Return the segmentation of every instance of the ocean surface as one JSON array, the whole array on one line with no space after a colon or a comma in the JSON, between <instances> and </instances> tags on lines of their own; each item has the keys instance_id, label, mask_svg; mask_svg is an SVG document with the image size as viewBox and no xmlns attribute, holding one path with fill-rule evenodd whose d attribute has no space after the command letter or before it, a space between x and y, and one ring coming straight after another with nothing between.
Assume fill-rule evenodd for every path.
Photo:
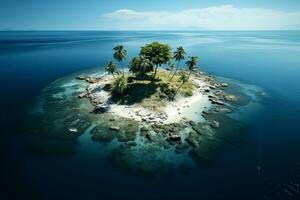
<instances>
[{"instance_id":1,"label":"ocean surface","mask_svg":"<svg viewBox=\"0 0 300 200\"><path fill-rule=\"evenodd\" d=\"M0 102L2 106L0 114L0 143L1 149L0 166L0 199L7 199L141 199L188 199L296 199L300 197L299 189L300 179L300 31L222 32L142 32L78 31L38 32L9 32L0 32L0 87L1 95ZM29 133L24 128L28 109L43 89L56 80L82 71L97 70L102 71L106 62L112 58L112 48L118 44L123 44L127 50L129 58L139 53L140 46L154 41L169 43L172 47L183 46L188 54L198 56L200 61L199 68L207 73L236 80L263 88L268 97L257 107L251 108L247 115L242 115L241 119L247 126L249 141L223 150L212 163L195 169L189 174L154 178L135 176L112 168L98 152L104 149L103 145L92 141L89 135L84 134L78 138L78 150L76 155L66 157L33 154L25 150L24 143Z\"/></svg>"}]
</instances>

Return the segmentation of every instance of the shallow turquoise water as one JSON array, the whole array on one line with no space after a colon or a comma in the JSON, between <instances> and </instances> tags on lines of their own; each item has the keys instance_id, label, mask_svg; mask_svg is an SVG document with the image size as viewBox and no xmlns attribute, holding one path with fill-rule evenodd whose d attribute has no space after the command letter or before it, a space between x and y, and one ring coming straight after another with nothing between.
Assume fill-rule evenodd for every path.
<instances>
[{"instance_id":1,"label":"shallow turquoise water","mask_svg":"<svg viewBox=\"0 0 300 200\"><path fill-rule=\"evenodd\" d=\"M133 199L138 196L148 197L199 198L197 197L216 199L223 197L235 199L255 199L270 195L273 199L280 198L293 199L298 193L292 193L292 197L284 191L291 182L299 183L300 165L300 140L298 123L300 119L300 78L300 31L268 31L266 32L0 32L0 71L1 105L4 105L1 114L1 148L1 160L6 190L12 198L23 195L40 198L57 198L62 194L73 199L85 198L87 194L96 199L108 197L128 196ZM85 143L89 139L87 135L82 135L79 139L79 154L67 158L63 157L33 155L25 151L21 142L26 139L23 127L23 118L27 107L45 87L58 78L82 70L98 67L100 72L107 60L111 58L111 47L122 42L127 49L129 58L136 54L139 46L153 41L169 42L172 47L180 45L184 46L188 54L200 56L200 68L212 74L235 79L261 87L267 92L268 98L261 102L259 108L253 107L250 114L237 116L248 124L248 131L251 138L248 143L225 149L211 165L203 167L190 175L178 176L174 175L166 179L147 180L114 170L94 150L102 145L96 143ZM13 193L17 187L20 194Z\"/></svg>"}]
</instances>

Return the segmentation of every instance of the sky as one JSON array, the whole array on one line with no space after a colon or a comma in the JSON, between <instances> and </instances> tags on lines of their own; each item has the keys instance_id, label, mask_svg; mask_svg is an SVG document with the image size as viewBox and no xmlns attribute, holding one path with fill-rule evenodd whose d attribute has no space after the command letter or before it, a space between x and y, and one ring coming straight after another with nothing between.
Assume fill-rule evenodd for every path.
<instances>
[{"instance_id":1,"label":"sky","mask_svg":"<svg viewBox=\"0 0 300 200\"><path fill-rule=\"evenodd\" d=\"M0 30L300 30L300 0L151 0L147 1L139 0L36 0L0 0Z\"/></svg>"}]
</instances>

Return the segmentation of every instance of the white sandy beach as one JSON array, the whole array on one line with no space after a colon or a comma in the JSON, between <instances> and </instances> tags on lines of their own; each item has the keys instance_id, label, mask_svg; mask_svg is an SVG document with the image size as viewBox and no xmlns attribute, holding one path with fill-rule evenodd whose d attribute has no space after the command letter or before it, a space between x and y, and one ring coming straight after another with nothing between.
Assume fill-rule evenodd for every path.
<instances>
[{"instance_id":1,"label":"white sandy beach","mask_svg":"<svg viewBox=\"0 0 300 200\"><path fill-rule=\"evenodd\" d=\"M113 103L109 101L110 96L109 92L103 90L103 86L107 83L111 82L114 77L108 75L101 77L104 78L96 83L91 83L87 89L88 95L91 101L95 105L107 105L111 108L107 111L114 115L138 121L143 121L151 123L170 124L170 123L179 122L184 119L185 120L198 121L205 121L201 114L205 110L209 109L212 103L209 101L208 94L204 92L206 88L209 88L209 84L204 77L193 77L193 82L195 86L195 89L192 96L188 97L184 97L178 94L174 101L166 101L166 106L159 111L148 109L139 104L129 105L120 105Z\"/></svg>"}]
</instances>

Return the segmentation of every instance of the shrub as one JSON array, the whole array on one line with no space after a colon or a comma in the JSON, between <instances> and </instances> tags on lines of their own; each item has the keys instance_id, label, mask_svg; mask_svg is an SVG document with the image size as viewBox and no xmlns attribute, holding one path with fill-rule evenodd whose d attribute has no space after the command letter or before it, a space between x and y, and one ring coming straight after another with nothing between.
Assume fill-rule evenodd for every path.
<instances>
[{"instance_id":1,"label":"shrub","mask_svg":"<svg viewBox=\"0 0 300 200\"><path fill-rule=\"evenodd\" d=\"M112 95L115 96L122 96L127 88L127 81L125 76L123 75L118 75L116 79L114 81L112 87Z\"/></svg>"}]
</instances>

